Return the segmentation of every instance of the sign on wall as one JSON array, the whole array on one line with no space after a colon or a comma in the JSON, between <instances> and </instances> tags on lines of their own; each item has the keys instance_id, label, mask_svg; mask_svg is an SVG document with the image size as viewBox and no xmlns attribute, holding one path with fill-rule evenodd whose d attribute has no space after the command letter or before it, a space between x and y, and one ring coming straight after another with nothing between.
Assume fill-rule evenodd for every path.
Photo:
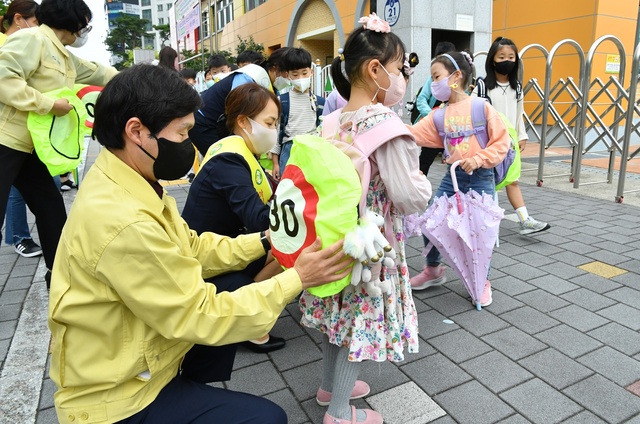
<instances>
[{"instance_id":1,"label":"sign on wall","mask_svg":"<svg viewBox=\"0 0 640 424\"><path fill-rule=\"evenodd\" d=\"M383 18L388 22L390 26L394 26L397 22L399 18L400 10L400 0L387 0L384 7L384 14Z\"/></svg>"},{"instance_id":2,"label":"sign on wall","mask_svg":"<svg viewBox=\"0 0 640 424\"><path fill-rule=\"evenodd\" d=\"M620 70L620 57L619 55L611 54L607 54L606 58L605 73L614 74L619 74Z\"/></svg>"}]
</instances>

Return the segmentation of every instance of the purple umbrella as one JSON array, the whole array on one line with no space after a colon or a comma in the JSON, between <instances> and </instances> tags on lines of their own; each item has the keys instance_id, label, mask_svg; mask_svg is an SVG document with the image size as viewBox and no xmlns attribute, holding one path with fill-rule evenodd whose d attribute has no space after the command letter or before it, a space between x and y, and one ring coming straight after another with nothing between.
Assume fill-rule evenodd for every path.
<instances>
[{"instance_id":1,"label":"purple umbrella","mask_svg":"<svg viewBox=\"0 0 640 424\"><path fill-rule=\"evenodd\" d=\"M504 215L504 210L497 205L493 197L487 194L481 195L472 190L463 194L459 193L455 172L459 161L452 164L450 171L455 194L451 197L443 196L436 198L425 214L426 221L422 227L422 232L437 249L462 280L478 310L482 309L479 302L486 282L492 253L498 234L500 222Z\"/></svg>"}]
</instances>

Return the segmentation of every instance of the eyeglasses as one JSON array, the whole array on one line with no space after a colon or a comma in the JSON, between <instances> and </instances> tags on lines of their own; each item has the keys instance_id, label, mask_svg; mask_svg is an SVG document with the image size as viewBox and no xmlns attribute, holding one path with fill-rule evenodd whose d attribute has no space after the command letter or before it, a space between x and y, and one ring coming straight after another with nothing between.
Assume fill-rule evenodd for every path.
<instances>
[{"instance_id":1,"label":"eyeglasses","mask_svg":"<svg viewBox=\"0 0 640 424\"><path fill-rule=\"evenodd\" d=\"M82 36L92 31L92 27L93 26L89 25L80 30L76 33L78 36Z\"/></svg>"}]
</instances>

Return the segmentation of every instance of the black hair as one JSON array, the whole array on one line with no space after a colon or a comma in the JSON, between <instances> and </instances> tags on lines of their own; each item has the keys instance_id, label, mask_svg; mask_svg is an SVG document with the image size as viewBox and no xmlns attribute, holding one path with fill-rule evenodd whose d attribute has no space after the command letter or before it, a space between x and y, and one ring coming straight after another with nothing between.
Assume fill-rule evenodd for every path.
<instances>
[{"instance_id":1,"label":"black hair","mask_svg":"<svg viewBox=\"0 0 640 424\"><path fill-rule=\"evenodd\" d=\"M152 135L156 135L175 119L183 117L195 112L201 105L201 99L198 93L175 72L163 67L146 64L139 64L120 72L106 85L97 100L94 111L95 117L92 135L104 146L118 150L123 149L125 144L123 136L126 124L131 118L136 117L148 128Z\"/></svg>"},{"instance_id":2,"label":"black hair","mask_svg":"<svg viewBox=\"0 0 640 424\"><path fill-rule=\"evenodd\" d=\"M178 53L173 48L169 46L165 46L160 50L159 55L159 59L158 66L166 68L177 72L177 69L175 67L175 60L178 56Z\"/></svg>"},{"instance_id":3,"label":"black hair","mask_svg":"<svg viewBox=\"0 0 640 424\"><path fill-rule=\"evenodd\" d=\"M466 51L464 56L462 52L448 52L436 57L431 63L432 65L435 63L441 63L451 75L459 69L461 71L463 78L463 83L462 90L466 89L470 84L473 77L473 64L469 63L469 59L466 57L472 57ZM451 57L455 61L455 65L451 60Z\"/></svg>"},{"instance_id":4,"label":"black hair","mask_svg":"<svg viewBox=\"0 0 640 424\"><path fill-rule=\"evenodd\" d=\"M310 68L312 65L312 58L310 53L306 50L302 48L290 48L284 55L282 58L282 71L292 71L301 69L306 68Z\"/></svg>"},{"instance_id":5,"label":"black hair","mask_svg":"<svg viewBox=\"0 0 640 424\"><path fill-rule=\"evenodd\" d=\"M234 71L239 69L239 66L236 64L230 64L229 66L228 64L230 71Z\"/></svg>"},{"instance_id":6,"label":"black hair","mask_svg":"<svg viewBox=\"0 0 640 424\"><path fill-rule=\"evenodd\" d=\"M6 23L7 28L11 26L14 20L16 14L20 14L25 19L31 18L37 15L40 5L32 0L13 0L9 5L4 16L0 16L0 33L6 33L5 25Z\"/></svg>"},{"instance_id":7,"label":"black hair","mask_svg":"<svg viewBox=\"0 0 640 424\"><path fill-rule=\"evenodd\" d=\"M197 74L195 70L190 68L185 68L181 70L180 73L183 79L195 79Z\"/></svg>"},{"instance_id":8,"label":"black hair","mask_svg":"<svg viewBox=\"0 0 640 424\"><path fill-rule=\"evenodd\" d=\"M518 54L518 50L514 42L510 39L502 37L496 37L487 54L487 58L485 62L485 69L486 73L485 80L485 85L488 90L496 88L497 84L495 73L495 57L499 49L504 46L512 47L515 52L515 65L508 76L511 88L517 90L518 72L520 64L520 59Z\"/></svg>"},{"instance_id":9,"label":"black hair","mask_svg":"<svg viewBox=\"0 0 640 424\"><path fill-rule=\"evenodd\" d=\"M331 68L331 76L335 86L342 97L349 101L352 82L363 81L362 69L362 65L373 59L377 59L384 65L392 60L401 58L404 59L406 50L404 44L398 36L392 33L382 33L364 29L364 27L360 27L352 32L349 36L344 47L343 52L344 62L339 55L333 60ZM346 76L342 72L343 63Z\"/></svg>"},{"instance_id":10,"label":"black hair","mask_svg":"<svg viewBox=\"0 0 640 424\"><path fill-rule=\"evenodd\" d=\"M92 18L92 12L86 3L82 0L42 0L40 7L36 15L39 24L44 24L52 28L63 30L67 30L74 34L86 27Z\"/></svg>"},{"instance_id":11,"label":"black hair","mask_svg":"<svg viewBox=\"0 0 640 424\"><path fill-rule=\"evenodd\" d=\"M454 52L457 51L456 47L452 42L446 41L442 41L437 43L435 48L434 55L434 56L438 56L444 53Z\"/></svg>"},{"instance_id":12,"label":"black hair","mask_svg":"<svg viewBox=\"0 0 640 424\"><path fill-rule=\"evenodd\" d=\"M273 68L277 68L278 72L283 70L282 59L283 57L290 48L291 47L283 47L273 51L267 60L262 63L262 66L268 71Z\"/></svg>"},{"instance_id":13,"label":"black hair","mask_svg":"<svg viewBox=\"0 0 640 424\"><path fill-rule=\"evenodd\" d=\"M210 56L208 60L208 67L211 68L218 68L224 66L229 66L229 64L225 56L221 54L216 54L211 56Z\"/></svg>"},{"instance_id":14,"label":"black hair","mask_svg":"<svg viewBox=\"0 0 640 424\"><path fill-rule=\"evenodd\" d=\"M237 64L250 63L259 65L265 60L262 54L256 51L252 50L245 50L237 56L236 62Z\"/></svg>"}]
</instances>

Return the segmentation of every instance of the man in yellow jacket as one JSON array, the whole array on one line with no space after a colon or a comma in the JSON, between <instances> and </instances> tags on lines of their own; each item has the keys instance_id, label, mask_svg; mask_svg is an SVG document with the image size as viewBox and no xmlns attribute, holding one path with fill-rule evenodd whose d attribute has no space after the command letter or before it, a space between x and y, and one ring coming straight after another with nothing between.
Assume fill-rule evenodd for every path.
<instances>
[{"instance_id":1,"label":"man in yellow jacket","mask_svg":"<svg viewBox=\"0 0 640 424\"><path fill-rule=\"evenodd\" d=\"M182 177L193 163L195 151L188 137L201 97L177 75L158 66L140 65L120 73L105 88L95 106L94 135L104 147L84 179L63 230L52 275L48 322L54 338L50 375L58 388L54 399L60 423L188 423L287 423L284 410L266 399L196 383L179 375L182 359L194 344L222 345L257 338L269 332L283 309L302 289L330 282L348 274L351 261L344 258L340 242L321 250L319 240L299 257L294 267L269 280L255 283L232 292L216 292L216 286L203 281L207 277L243 268L270 249L268 233L242 235L234 239L206 232L198 236L182 219L174 201L157 182Z\"/></svg>"}]
</instances>

